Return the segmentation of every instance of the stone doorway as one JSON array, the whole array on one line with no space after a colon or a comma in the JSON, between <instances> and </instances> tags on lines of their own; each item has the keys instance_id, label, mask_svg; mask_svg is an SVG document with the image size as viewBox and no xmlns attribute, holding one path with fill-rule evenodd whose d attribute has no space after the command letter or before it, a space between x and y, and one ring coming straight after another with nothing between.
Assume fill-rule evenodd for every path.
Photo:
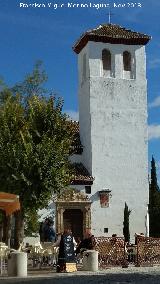
<instances>
[{"instance_id":1,"label":"stone doorway","mask_svg":"<svg viewBox=\"0 0 160 284\"><path fill-rule=\"evenodd\" d=\"M56 208L56 232L62 234L64 231L64 227L68 225L69 226L71 227L73 234L76 238L76 236L84 237L86 230L91 229L91 202L87 196L82 192L80 192L74 189L67 189L62 193L58 196L55 202Z\"/></svg>"},{"instance_id":2,"label":"stone doorway","mask_svg":"<svg viewBox=\"0 0 160 284\"><path fill-rule=\"evenodd\" d=\"M73 235L75 239L80 238L82 239L83 237L83 212L79 209L66 209L63 214L63 218L64 228L67 227L71 228Z\"/></svg>"}]
</instances>

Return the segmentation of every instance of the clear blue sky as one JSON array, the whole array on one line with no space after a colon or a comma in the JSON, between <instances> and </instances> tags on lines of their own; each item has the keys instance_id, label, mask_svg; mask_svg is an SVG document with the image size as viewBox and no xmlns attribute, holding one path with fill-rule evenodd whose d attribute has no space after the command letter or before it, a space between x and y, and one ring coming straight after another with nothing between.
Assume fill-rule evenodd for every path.
<instances>
[{"instance_id":1,"label":"clear blue sky","mask_svg":"<svg viewBox=\"0 0 160 284\"><path fill-rule=\"evenodd\" d=\"M147 58L148 99L148 111L149 115L148 119L149 131L149 161L153 153L159 168L160 162L160 81L160 1L156 0L142 0L133 2L124 0L107 0L83 0L72 1L62 0L36 0L28 0L24 1L18 0L0 0L0 73L8 84L11 85L22 80L26 74L31 71L35 62L40 59L44 62L44 67L49 77L48 87L53 89L57 93L63 97L65 102L64 109L74 114L78 111L77 92L77 56L73 53L72 48L74 43L84 31L96 27L100 24L108 22L108 8L101 8L97 9L93 7L93 4L109 4L113 14L111 22L133 30L148 34L152 36L152 41L146 46ZM20 3L30 4L39 3L43 4L52 3L51 7L41 8L29 7L31 8L20 8ZM91 3L92 8L67 8L67 3ZM126 4L128 3L138 3L133 7L117 8L118 4ZM59 7L61 4L65 5L61 8ZM58 4L57 10L54 8Z\"/></svg>"}]
</instances>

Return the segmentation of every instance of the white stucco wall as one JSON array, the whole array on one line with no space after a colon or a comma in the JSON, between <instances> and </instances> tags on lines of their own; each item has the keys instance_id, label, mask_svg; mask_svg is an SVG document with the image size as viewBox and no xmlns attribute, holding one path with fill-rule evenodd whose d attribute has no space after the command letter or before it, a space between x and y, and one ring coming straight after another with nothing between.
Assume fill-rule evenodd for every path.
<instances>
[{"instance_id":1,"label":"white stucco wall","mask_svg":"<svg viewBox=\"0 0 160 284\"><path fill-rule=\"evenodd\" d=\"M52 218L52 219L55 223L55 212L56 214L55 209L56 209L55 206L55 202L54 204L53 200L49 200L51 201L49 202L47 207L39 210L38 213L39 217L39 221L42 222L47 218L49 217Z\"/></svg>"},{"instance_id":2,"label":"white stucco wall","mask_svg":"<svg viewBox=\"0 0 160 284\"><path fill-rule=\"evenodd\" d=\"M101 43L89 42L79 55L79 103L80 133L81 139L84 149L82 156L82 162L90 172L95 179L92 189L92 229L95 235L111 235L114 233L123 236L123 213L125 201L132 211L130 217L130 231L132 240L135 232L145 232L145 217L147 209L148 199L148 155L147 132L147 91L146 72L145 51L143 46L114 45ZM101 52L105 48L109 49L112 54L112 77L107 78L102 76ZM124 79L123 64L123 52L126 50L131 53L133 62L132 71L132 79ZM101 190L104 188L110 188L112 196L109 208L101 208L99 198L97 191ZM82 57L85 52L88 61L86 65L86 80L82 80ZM108 234L104 234L104 228L108 228Z\"/></svg>"},{"instance_id":3,"label":"white stucco wall","mask_svg":"<svg viewBox=\"0 0 160 284\"><path fill-rule=\"evenodd\" d=\"M84 147L81 159L82 159L84 165L88 170L90 173L92 170L92 165L91 144L91 130L90 132L91 127L90 108L90 85L89 76L90 78L89 69L89 59L88 48L86 47L82 50L80 58L79 56L78 59L78 66L79 86L79 96L78 94L79 100L79 111L80 109L79 115L80 135L81 142ZM87 62L86 67L87 71L86 72L86 80L84 80L82 75L83 71L83 57L85 53L86 55Z\"/></svg>"}]
</instances>

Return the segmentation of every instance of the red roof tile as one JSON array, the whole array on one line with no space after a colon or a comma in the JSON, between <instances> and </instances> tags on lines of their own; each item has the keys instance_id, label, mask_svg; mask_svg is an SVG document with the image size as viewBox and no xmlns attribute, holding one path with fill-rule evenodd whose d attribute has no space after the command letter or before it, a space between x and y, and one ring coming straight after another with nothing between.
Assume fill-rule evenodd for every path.
<instances>
[{"instance_id":1,"label":"red roof tile","mask_svg":"<svg viewBox=\"0 0 160 284\"><path fill-rule=\"evenodd\" d=\"M118 25L112 24L103 24L96 28L88 31L84 33L76 43L73 48L74 51L78 54L84 47L88 42L89 41L100 42L116 44L138 45L143 45L147 44L151 37L145 34L144 34L126 29Z\"/></svg>"},{"instance_id":2,"label":"red roof tile","mask_svg":"<svg viewBox=\"0 0 160 284\"><path fill-rule=\"evenodd\" d=\"M72 179L71 184L93 184L94 178L90 175L88 171L84 166L82 163L76 163L72 164L74 171L74 177Z\"/></svg>"}]
</instances>

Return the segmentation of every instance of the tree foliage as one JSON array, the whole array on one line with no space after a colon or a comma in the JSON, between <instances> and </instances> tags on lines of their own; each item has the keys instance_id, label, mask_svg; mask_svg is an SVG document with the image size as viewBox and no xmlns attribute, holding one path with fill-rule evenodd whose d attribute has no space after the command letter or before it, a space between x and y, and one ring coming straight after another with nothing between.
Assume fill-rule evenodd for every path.
<instances>
[{"instance_id":1,"label":"tree foliage","mask_svg":"<svg viewBox=\"0 0 160 284\"><path fill-rule=\"evenodd\" d=\"M150 235L152 237L160 237L160 227L159 223L160 217L160 194L159 187L157 181L157 176L155 160L153 156L152 155L151 166L151 179L149 187L149 221L150 227L149 225Z\"/></svg>"},{"instance_id":2,"label":"tree foliage","mask_svg":"<svg viewBox=\"0 0 160 284\"><path fill-rule=\"evenodd\" d=\"M58 192L66 186L69 182L71 173L68 158L73 140L73 130L68 120L66 115L62 113L63 100L52 94L50 95L44 91L44 87L47 77L40 64L38 63L31 74L29 74L21 84L16 85L12 88L4 87L0 93L0 173L1 192L2 191L18 194L20 198L21 207L24 217L28 215L31 209L37 210L46 206L53 193Z\"/></svg>"},{"instance_id":3,"label":"tree foliage","mask_svg":"<svg viewBox=\"0 0 160 284\"><path fill-rule=\"evenodd\" d=\"M128 209L128 206L125 201L124 215L123 230L123 234L125 239L126 240L124 241L129 243L130 242L130 238L129 223L129 217L131 213L131 210Z\"/></svg>"},{"instance_id":4,"label":"tree foliage","mask_svg":"<svg viewBox=\"0 0 160 284\"><path fill-rule=\"evenodd\" d=\"M30 210L25 216L24 231L25 236L30 236L28 237L34 236L38 236L39 232L40 223L38 219L39 219L39 217L38 212L34 210Z\"/></svg>"}]
</instances>

